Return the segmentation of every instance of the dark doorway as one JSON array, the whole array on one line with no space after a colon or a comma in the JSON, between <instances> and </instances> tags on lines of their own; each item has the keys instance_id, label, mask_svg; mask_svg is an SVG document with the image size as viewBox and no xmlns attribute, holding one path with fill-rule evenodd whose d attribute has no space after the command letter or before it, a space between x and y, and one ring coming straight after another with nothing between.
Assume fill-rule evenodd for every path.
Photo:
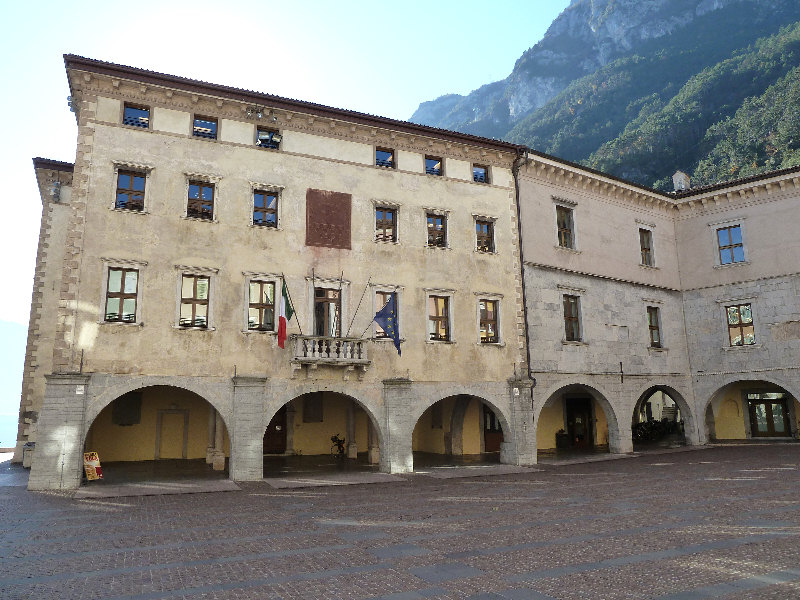
<instances>
[{"instance_id":1,"label":"dark doorway","mask_svg":"<svg viewBox=\"0 0 800 600\"><path fill-rule=\"evenodd\" d=\"M500 422L490 408L483 404L484 430L484 452L499 452L503 441L503 432Z\"/></svg>"},{"instance_id":2,"label":"dark doorway","mask_svg":"<svg viewBox=\"0 0 800 600\"><path fill-rule=\"evenodd\" d=\"M287 421L286 406L284 405L277 412L269 424L264 435L263 442L263 454L282 454L286 452L287 439L286 434L287 426Z\"/></svg>"},{"instance_id":3,"label":"dark doorway","mask_svg":"<svg viewBox=\"0 0 800 600\"><path fill-rule=\"evenodd\" d=\"M791 435L790 430L787 400L784 393L757 393L750 392L746 394L748 404L752 437L787 437Z\"/></svg>"},{"instance_id":4,"label":"dark doorway","mask_svg":"<svg viewBox=\"0 0 800 600\"><path fill-rule=\"evenodd\" d=\"M592 399L587 397L582 397L578 398L566 398L565 403L567 430L569 436L571 447L578 449L591 449L593 445L592 408Z\"/></svg>"}]
</instances>

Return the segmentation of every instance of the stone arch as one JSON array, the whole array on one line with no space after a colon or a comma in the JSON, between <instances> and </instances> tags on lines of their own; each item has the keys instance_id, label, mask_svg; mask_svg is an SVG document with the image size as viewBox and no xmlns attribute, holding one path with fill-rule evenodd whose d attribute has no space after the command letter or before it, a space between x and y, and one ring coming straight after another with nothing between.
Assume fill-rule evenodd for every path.
<instances>
[{"instance_id":1,"label":"stone arch","mask_svg":"<svg viewBox=\"0 0 800 600\"><path fill-rule=\"evenodd\" d=\"M566 384L554 384L542 396L547 399L539 405L537 401L534 412L534 423L538 426L543 409L557 399L562 399L564 394L579 392L588 393L600 406L603 410L608 428L608 437L609 451L613 453L625 453L633 451L630 439L630 432L621 430L617 413L612 404L607 398L607 394L594 384L590 384L579 380Z\"/></svg>"},{"instance_id":2,"label":"stone arch","mask_svg":"<svg viewBox=\"0 0 800 600\"><path fill-rule=\"evenodd\" d=\"M632 420L635 420L635 416L641 403L656 391L663 391L679 406L684 427L684 432L687 444L691 445L695 445L699 443L699 428L697 419L691 406L682 393L672 386L661 384L647 384L647 386L640 388L636 402L633 407Z\"/></svg>"},{"instance_id":3,"label":"stone arch","mask_svg":"<svg viewBox=\"0 0 800 600\"><path fill-rule=\"evenodd\" d=\"M727 377L717 384L713 392L709 394L703 405L705 417L705 441L720 439L745 439L752 436L748 419L749 409L739 397L736 401L723 398L725 391L735 386L745 384L764 383L784 390L794 401L788 405L790 420L790 431L788 435L794 435L797 425L793 418L796 411L795 405L800 399L798 391L793 385L768 373L743 373L736 376ZM742 427L741 436L731 436L731 432L718 422L719 417L723 415L723 410L726 417L730 417L735 424L741 421ZM719 399L719 413L715 415L713 408L714 402Z\"/></svg>"},{"instance_id":4,"label":"stone arch","mask_svg":"<svg viewBox=\"0 0 800 600\"><path fill-rule=\"evenodd\" d=\"M219 397L206 387L197 384L193 378L151 377L129 378L105 389L96 397L88 402L84 420L85 424L83 434L84 439L89 428L101 411L118 398L128 393L151 387L159 386L179 388L193 393L200 397L214 407L221 416L227 429L231 432L229 425L231 421L229 410L229 403L225 402Z\"/></svg>"}]
</instances>

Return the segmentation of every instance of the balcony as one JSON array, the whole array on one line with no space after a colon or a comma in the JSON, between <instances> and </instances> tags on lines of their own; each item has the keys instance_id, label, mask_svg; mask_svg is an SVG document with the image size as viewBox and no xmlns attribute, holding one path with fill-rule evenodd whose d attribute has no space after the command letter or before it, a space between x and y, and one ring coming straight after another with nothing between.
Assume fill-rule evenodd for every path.
<instances>
[{"instance_id":1,"label":"balcony","mask_svg":"<svg viewBox=\"0 0 800 600\"><path fill-rule=\"evenodd\" d=\"M295 370L300 370L304 364L311 369L315 369L320 365L346 367L345 379L349 379L349 373L359 367L358 376L360 380L371 363L367 355L367 340L356 338L350 338L319 336L303 336L295 335L290 337L292 348L292 361Z\"/></svg>"}]
</instances>

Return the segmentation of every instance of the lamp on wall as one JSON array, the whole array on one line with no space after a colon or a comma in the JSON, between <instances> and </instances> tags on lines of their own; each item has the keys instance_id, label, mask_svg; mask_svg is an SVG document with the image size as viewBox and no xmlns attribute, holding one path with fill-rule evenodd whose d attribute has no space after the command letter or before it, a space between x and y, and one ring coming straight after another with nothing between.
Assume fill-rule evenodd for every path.
<instances>
[{"instance_id":1,"label":"lamp on wall","mask_svg":"<svg viewBox=\"0 0 800 600\"><path fill-rule=\"evenodd\" d=\"M249 118L254 118L260 120L266 117L266 120L273 122L277 122L277 117L272 109L267 110L265 106L251 106L246 108L246 116Z\"/></svg>"}]
</instances>

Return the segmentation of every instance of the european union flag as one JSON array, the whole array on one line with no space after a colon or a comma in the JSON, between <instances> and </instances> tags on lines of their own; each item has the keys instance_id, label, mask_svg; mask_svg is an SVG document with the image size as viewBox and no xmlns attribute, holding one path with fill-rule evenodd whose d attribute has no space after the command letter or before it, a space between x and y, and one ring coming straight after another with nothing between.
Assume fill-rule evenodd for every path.
<instances>
[{"instance_id":1,"label":"european union flag","mask_svg":"<svg viewBox=\"0 0 800 600\"><path fill-rule=\"evenodd\" d=\"M396 294L391 294L388 301L383 308L376 313L374 320L384 331L388 336L392 338L399 355L401 355L398 317L396 307Z\"/></svg>"}]
</instances>

